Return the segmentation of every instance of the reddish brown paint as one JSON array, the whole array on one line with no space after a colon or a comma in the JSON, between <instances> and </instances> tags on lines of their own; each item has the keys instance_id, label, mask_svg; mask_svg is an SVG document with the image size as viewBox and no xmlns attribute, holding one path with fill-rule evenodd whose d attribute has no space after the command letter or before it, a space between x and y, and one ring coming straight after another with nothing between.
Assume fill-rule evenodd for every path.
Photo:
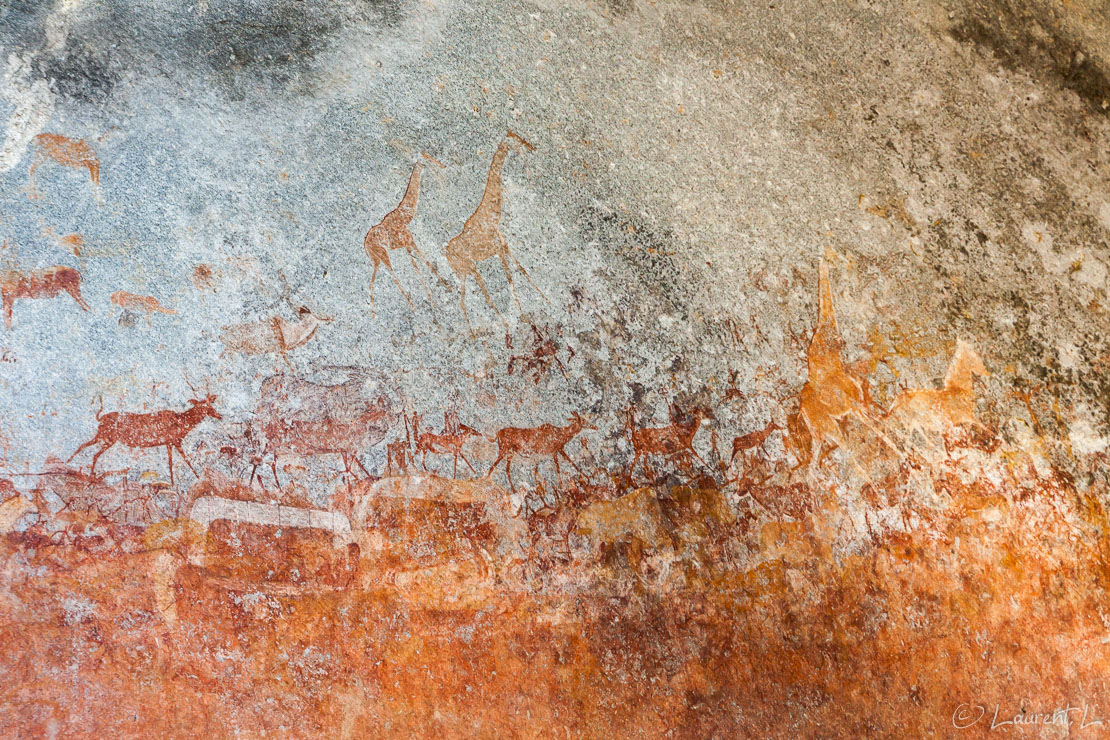
<instances>
[{"instance_id":1,"label":"reddish brown paint","mask_svg":"<svg viewBox=\"0 0 1110 740\"><path fill-rule=\"evenodd\" d=\"M758 430L739 436L735 437L732 443L732 451L730 459L730 464L734 461L737 455L751 450L760 449L773 432L780 428L772 422L766 425L763 429Z\"/></svg>"},{"instance_id":2,"label":"reddish brown paint","mask_svg":"<svg viewBox=\"0 0 1110 740\"><path fill-rule=\"evenodd\" d=\"M549 326L545 325L542 330L533 324L529 324L533 337L532 344L529 351L525 354L511 356L508 365L508 373L513 375L517 362L522 363L524 367L524 372L532 374L534 383L538 384L543 376L553 364L557 366L563 375L567 377L565 366L558 356L559 348L555 338L556 333ZM568 361L573 358L575 354L573 348L567 346L569 354ZM556 334L561 335L561 330Z\"/></svg>"},{"instance_id":3,"label":"reddish brown paint","mask_svg":"<svg viewBox=\"0 0 1110 740\"><path fill-rule=\"evenodd\" d=\"M111 303L123 309L144 312L148 317L152 313L176 314L175 310L167 308L159 303L155 297L140 295L121 290L113 293L110 299Z\"/></svg>"},{"instance_id":4,"label":"reddish brown paint","mask_svg":"<svg viewBox=\"0 0 1110 740\"><path fill-rule=\"evenodd\" d=\"M710 468L693 447L693 441L703 422L715 418L711 410L698 406L683 417L677 413L677 409L672 409L672 423L662 427L636 428L629 425L634 453L634 457L630 470L634 472L637 462L643 459L644 473L648 475L647 458L653 455L669 458L677 455L682 457L695 456L706 468Z\"/></svg>"},{"instance_id":5,"label":"reddish brown paint","mask_svg":"<svg viewBox=\"0 0 1110 740\"><path fill-rule=\"evenodd\" d=\"M216 274L214 270L210 265L201 263L195 266L191 274L191 280L194 286L197 290L206 291L210 290L215 292L215 282Z\"/></svg>"},{"instance_id":6,"label":"reddish brown paint","mask_svg":"<svg viewBox=\"0 0 1110 740\"><path fill-rule=\"evenodd\" d=\"M569 418L569 424L562 427L546 424L531 428L506 427L497 432L495 437L498 447L498 455L487 474L487 478L504 459L506 472L511 489L516 492L511 476L511 463L514 456L551 456L558 476L560 475L558 458L560 454L578 471L577 466L565 451L566 444L583 430L596 428L587 424L580 413L576 412Z\"/></svg>"},{"instance_id":7,"label":"reddish brown paint","mask_svg":"<svg viewBox=\"0 0 1110 740\"><path fill-rule=\"evenodd\" d=\"M94 151L84 140L74 140L58 134L44 133L34 137L33 142L35 153L29 172L32 192L35 192L35 171L42 164L48 161L52 161L62 166L80 169L87 169L94 187L99 185L99 173L100 163Z\"/></svg>"},{"instance_id":8,"label":"reddish brown paint","mask_svg":"<svg viewBox=\"0 0 1110 740\"><path fill-rule=\"evenodd\" d=\"M469 439L482 437L481 433L469 426L458 423L457 412L452 415L445 413L445 428L442 434L430 432L418 433L419 416L414 414L413 425L413 430L416 442L416 452L421 454L421 467L426 470L426 458L428 453L453 455L453 465L452 478L457 477L457 461L461 457L472 473L476 474L476 470L462 452L463 447Z\"/></svg>"},{"instance_id":9,"label":"reddish brown paint","mask_svg":"<svg viewBox=\"0 0 1110 740\"><path fill-rule=\"evenodd\" d=\"M99 425L95 437L83 444L69 457L68 462L85 449L97 443L102 445L92 458L90 473L95 474L95 466L99 457L117 443L136 448L147 448L166 447L171 484L174 480L172 459L173 449L177 450L195 476L197 475L181 446L184 439L206 417L222 418L213 406L218 397L210 394L202 399L191 399L189 408L182 412L167 410L145 413L111 412L102 415L99 410L96 415Z\"/></svg>"},{"instance_id":10,"label":"reddish brown paint","mask_svg":"<svg viewBox=\"0 0 1110 740\"><path fill-rule=\"evenodd\" d=\"M81 274L76 269L62 266L54 266L48 268L23 272L11 270L0 273L0 291L2 297L5 327L11 327L14 301L19 298L34 299L55 297L60 292L65 292L71 295L84 312L89 310L89 306L82 297L80 292Z\"/></svg>"},{"instance_id":11,"label":"reddish brown paint","mask_svg":"<svg viewBox=\"0 0 1110 740\"><path fill-rule=\"evenodd\" d=\"M260 397L251 426L251 434L255 441L264 440L261 457L270 456L275 485L282 487L276 471L276 455L288 452L305 455L339 455L349 477L352 465L356 463L366 476L371 476L359 458L361 453L384 438L393 422L393 415L388 402L383 397L369 398L361 393L362 374L360 368L351 368L351 378L344 382L332 385L312 382L292 376L276 375L266 379L260 390ZM257 462L251 471L250 484L254 481L258 466Z\"/></svg>"}]
</instances>

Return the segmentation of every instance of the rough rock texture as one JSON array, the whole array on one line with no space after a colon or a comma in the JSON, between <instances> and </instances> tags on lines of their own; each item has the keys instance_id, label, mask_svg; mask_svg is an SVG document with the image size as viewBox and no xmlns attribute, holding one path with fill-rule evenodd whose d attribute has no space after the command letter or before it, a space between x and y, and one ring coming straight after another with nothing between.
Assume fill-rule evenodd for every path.
<instances>
[{"instance_id":1,"label":"rough rock texture","mask_svg":"<svg viewBox=\"0 0 1110 740\"><path fill-rule=\"evenodd\" d=\"M1109 726L1110 492L1110 11L1102 0L697 3L350 0L7 1L0 4L0 290L0 682L0 736L863 737L1097 733Z\"/></svg>"}]
</instances>

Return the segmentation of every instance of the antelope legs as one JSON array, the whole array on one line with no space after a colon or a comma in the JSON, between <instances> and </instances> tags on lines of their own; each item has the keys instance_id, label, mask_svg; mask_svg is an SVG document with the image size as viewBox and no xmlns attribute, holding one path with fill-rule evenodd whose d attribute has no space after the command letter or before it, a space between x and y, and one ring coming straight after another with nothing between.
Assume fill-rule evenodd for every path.
<instances>
[{"instance_id":1,"label":"antelope legs","mask_svg":"<svg viewBox=\"0 0 1110 740\"><path fill-rule=\"evenodd\" d=\"M368 478L372 477L368 470L365 467L357 455L354 455L354 459L360 469L365 473Z\"/></svg>"},{"instance_id":2,"label":"antelope legs","mask_svg":"<svg viewBox=\"0 0 1110 740\"><path fill-rule=\"evenodd\" d=\"M192 473L199 479L199 475L198 475L183 451L179 442L175 447L182 458L186 463Z\"/></svg>"},{"instance_id":3,"label":"antelope legs","mask_svg":"<svg viewBox=\"0 0 1110 740\"><path fill-rule=\"evenodd\" d=\"M114 443L106 446L102 446L93 456L91 465L90 470L91 475L95 476L95 466L98 459L102 454L112 447Z\"/></svg>"}]
</instances>

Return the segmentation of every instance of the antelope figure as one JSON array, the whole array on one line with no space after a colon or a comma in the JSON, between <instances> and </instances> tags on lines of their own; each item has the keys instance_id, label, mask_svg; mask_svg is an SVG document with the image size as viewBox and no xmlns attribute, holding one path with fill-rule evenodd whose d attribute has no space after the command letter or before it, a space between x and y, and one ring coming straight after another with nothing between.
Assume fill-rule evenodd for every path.
<instances>
[{"instance_id":1,"label":"antelope figure","mask_svg":"<svg viewBox=\"0 0 1110 740\"><path fill-rule=\"evenodd\" d=\"M501 461L505 460L505 468L511 491L515 494L515 489L511 476L511 463L514 456L521 455L528 457L551 455L561 484L561 475L558 458L561 454L580 474L581 471L565 451L565 446L584 429L596 429L587 424L579 413L575 412L568 420L568 426L558 427L551 424L544 424L538 427L526 428L506 427L496 433L495 437L498 447L498 455L485 477L491 475Z\"/></svg>"},{"instance_id":2,"label":"antelope figure","mask_svg":"<svg viewBox=\"0 0 1110 740\"><path fill-rule=\"evenodd\" d=\"M942 432L945 428L978 423L976 418L973 376L990 376L979 356L970 344L958 339L956 349L948 367L942 389L914 389L902 391L895 399L887 416L898 420L910 431L917 429L923 432Z\"/></svg>"},{"instance_id":3,"label":"antelope figure","mask_svg":"<svg viewBox=\"0 0 1110 740\"><path fill-rule=\"evenodd\" d=\"M429 432L415 434L416 444L416 452L421 454L421 466L426 471L426 457L429 452L433 454L450 454L454 456L452 478L457 477L457 462L460 456L471 471L476 474L476 470L462 453L462 449L469 438L482 436L480 432L464 424L458 423L457 413L453 415L453 420L445 413L445 428L444 433L440 434ZM415 416L413 427L415 432L419 417Z\"/></svg>"},{"instance_id":4,"label":"antelope figure","mask_svg":"<svg viewBox=\"0 0 1110 740\"><path fill-rule=\"evenodd\" d=\"M846 367L841 353L845 343L839 331L831 294L827 265L822 259L819 268L819 313L818 322L807 352L807 380L799 396L799 410L789 425L794 437L800 437L792 442L799 453L799 467L807 461L818 465L826 453L843 445L845 441L840 424L851 415L873 432L900 456L901 452L875 424L871 411L873 405L862 382ZM804 449L808 437L809 450Z\"/></svg>"},{"instance_id":5,"label":"antelope figure","mask_svg":"<svg viewBox=\"0 0 1110 740\"><path fill-rule=\"evenodd\" d=\"M279 316L226 326L221 331L220 338L225 347L220 357L232 354L254 355L279 353L288 367L287 352L305 344L313 337L320 323L332 321L331 317L318 316L306 307L302 306L297 309L298 319L294 321L289 321Z\"/></svg>"},{"instance_id":6,"label":"antelope figure","mask_svg":"<svg viewBox=\"0 0 1110 740\"><path fill-rule=\"evenodd\" d=\"M780 428L774 422L770 422L762 429L735 437L732 444L732 452L729 463L730 465L734 462L737 455L753 450L761 450L764 444L771 434Z\"/></svg>"},{"instance_id":7,"label":"antelope figure","mask_svg":"<svg viewBox=\"0 0 1110 740\"><path fill-rule=\"evenodd\" d=\"M15 270L0 271L0 293L2 297L5 327L10 328L12 324L12 314L14 302L17 298L35 299L40 298L53 298L63 291L71 295L83 311L88 311L90 307L82 298L80 290L81 274L76 269L62 266L54 266L43 269L24 272Z\"/></svg>"},{"instance_id":8,"label":"antelope figure","mask_svg":"<svg viewBox=\"0 0 1110 740\"><path fill-rule=\"evenodd\" d=\"M60 165L79 169L86 168L89 172L90 178L95 188L99 188L99 161L94 151L85 141L70 139L59 134L43 133L34 137L33 142L35 153L29 173L32 194L35 194L35 170L46 161L53 161Z\"/></svg>"},{"instance_id":9,"label":"antelope figure","mask_svg":"<svg viewBox=\"0 0 1110 740\"><path fill-rule=\"evenodd\" d=\"M134 448L146 448L166 447L171 486L174 482L173 465L173 449L177 450L195 476L197 475L181 446L185 437L208 416L218 420L222 418L214 407L216 396L208 393L204 399L191 399L189 408L182 412L167 410L145 413L111 412L102 415L102 408L95 414L99 425L95 437L81 445L66 462L69 462L86 448L99 443L102 447L93 455L90 473L94 475L97 459L117 443Z\"/></svg>"},{"instance_id":10,"label":"antelope figure","mask_svg":"<svg viewBox=\"0 0 1110 740\"><path fill-rule=\"evenodd\" d=\"M715 418L711 411L703 407L696 407L684 419L676 420L679 416L677 409L672 408L672 423L666 426L650 428L633 428L630 423L630 427L634 456L630 472L634 471L637 463L643 458L644 473L648 476L647 460L650 455L669 457L679 454L685 457L692 455L700 461L707 469L711 469L693 447L694 437L704 422Z\"/></svg>"},{"instance_id":11,"label":"antelope figure","mask_svg":"<svg viewBox=\"0 0 1110 740\"><path fill-rule=\"evenodd\" d=\"M500 229L502 190L501 172L510 147L510 141L515 141L517 150L534 150L534 146L509 130L495 152L491 163L483 196L475 211L466 221L460 234L449 241L445 253L449 265L461 284L460 305L469 330L470 326L465 303L467 277L473 277L491 308L501 317L500 312L493 303L478 269L479 263L496 256L502 264L518 309L522 311L508 263L510 257L531 285L547 303L546 297L534 283L521 263L512 255L505 237Z\"/></svg>"},{"instance_id":12,"label":"antelope figure","mask_svg":"<svg viewBox=\"0 0 1110 740\"><path fill-rule=\"evenodd\" d=\"M176 314L175 310L167 308L159 303L157 299L151 296L140 295L121 290L113 293L110 298L111 303L126 311L131 310L145 313L148 325L150 321L150 315L153 313Z\"/></svg>"},{"instance_id":13,"label":"antelope figure","mask_svg":"<svg viewBox=\"0 0 1110 740\"><path fill-rule=\"evenodd\" d=\"M336 384L315 383L301 378L282 375L271 376L262 382L259 401L249 428L251 438L263 444L260 454L254 461L249 484L254 482L258 467L266 456L270 456L270 467L279 490L281 486L277 473L277 455L289 453L306 456L338 455L343 463L349 488L353 465L357 465L367 477L372 476L360 460L359 455L385 438L393 422L393 408L385 396L368 392L369 374L361 368L341 368L348 376L346 381Z\"/></svg>"},{"instance_id":14,"label":"antelope figure","mask_svg":"<svg viewBox=\"0 0 1110 740\"><path fill-rule=\"evenodd\" d=\"M408 226L414 217L417 205L420 176L423 166L422 162L416 162L413 167L405 193L399 205L384 216L380 222L369 229L364 238L364 249L373 263L370 291L372 315L374 317L374 286L380 265L384 264L411 309L413 306L410 298L401 285L392 266L389 255L390 250L404 249L407 253L431 303L432 297L415 260L415 255L419 255L436 278L446 284L436 269L420 251Z\"/></svg>"}]
</instances>

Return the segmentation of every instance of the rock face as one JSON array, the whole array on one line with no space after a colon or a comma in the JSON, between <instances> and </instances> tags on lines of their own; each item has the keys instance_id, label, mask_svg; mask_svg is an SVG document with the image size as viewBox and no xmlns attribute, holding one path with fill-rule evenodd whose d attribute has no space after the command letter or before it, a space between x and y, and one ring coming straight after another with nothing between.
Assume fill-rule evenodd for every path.
<instances>
[{"instance_id":1,"label":"rock face","mask_svg":"<svg viewBox=\"0 0 1110 740\"><path fill-rule=\"evenodd\" d=\"M1047 735L1092 734L1110 722L1110 663L1103 606L1110 595L1110 295L1110 23L1101 0L992 0L666 4L616 0L559 3L247 0L50 0L0 9L0 270L5 318L0 343L0 736L639 737L979 736L1019 725Z\"/></svg>"}]
</instances>

